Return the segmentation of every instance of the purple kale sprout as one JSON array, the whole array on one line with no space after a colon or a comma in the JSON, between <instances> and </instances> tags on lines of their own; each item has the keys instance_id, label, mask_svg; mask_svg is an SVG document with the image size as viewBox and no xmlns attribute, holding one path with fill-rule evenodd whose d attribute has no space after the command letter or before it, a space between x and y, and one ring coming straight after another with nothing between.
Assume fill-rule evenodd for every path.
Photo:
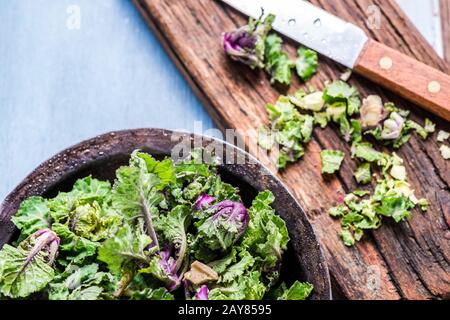
<instances>
[{"instance_id":1,"label":"purple kale sprout","mask_svg":"<svg viewBox=\"0 0 450 320\"><path fill-rule=\"evenodd\" d=\"M171 256L171 250L167 246L164 250L160 251L159 256L159 261L158 263L165 276L164 282L166 283L166 286L169 291L173 291L177 289L181 284L182 274L178 274L177 263L177 259L173 259Z\"/></svg>"},{"instance_id":2,"label":"purple kale sprout","mask_svg":"<svg viewBox=\"0 0 450 320\"><path fill-rule=\"evenodd\" d=\"M213 197L205 193L202 193L201 195L196 201L194 205L194 208L199 211L200 210L208 208L212 203L216 201L217 200Z\"/></svg>"},{"instance_id":3,"label":"purple kale sprout","mask_svg":"<svg viewBox=\"0 0 450 320\"><path fill-rule=\"evenodd\" d=\"M197 241L208 247L211 250L216 250L225 251L234 245L243 235L247 229L250 217L247 210L243 204L239 202L234 202L229 200L225 200L208 208L207 211L211 215L198 226L198 236Z\"/></svg>"},{"instance_id":4,"label":"purple kale sprout","mask_svg":"<svg viewBox=\"0 0 450 320\"><path fill-rule=\"evenodd\" d=\"M246 208L242 203L238 202L234 202L229 200L225 200L213 206L213 209L217 210L213 217L214 220L221 219L225 219L227 222L240 224L239 231L239 238L243 235L247 229L250 217Z\"/></svg>"},{"instance_id":5,"label":"purple kale sprout","mask_svg":"<svg viewBox=\"0 0 450 320\"><path fill-rule=\"evenodd\" d=\"M183 284L185 299L187 300L191 300L191 296L189 288L190 286L190 282L187 280L183 280Z\"/></svg>"},{"instance_id":6,"label":"purple kale sprout","mask_svg":"<svg viewBox=\"0 0 450 320\"><path fill-rule=\"evenodd\" d=\"M272 24L275 18L273 15L269 15L262 21L262 14L260 19L256 20L251 19L249 24L231 32L227 32L223 34L223 45L225 53L231 57L231 59L238 61L250 66L252 68L257 68L261 69L264 68L264 60L265 42L268 32L271 30Z\"/></svg>"},{"instance_id":7,"label":"purple kale sprout","mask_svg":"<svg viewBox=\"0 0 450 320\"><path fill-rule=\"evenodd\" d=\"M247 31L248 27L244 27L232 32L224 33L223 38L224 52L228 55L234 60L241 62L250 66L262 68L264 64L260 57L257 56L256 51L256 37Z\"/></svg>"},{"instance_id":8,"label":"purple kale sprout","mask_svg":"<svg viewBox=\"0 0 450 320\"><path fill-rule=\"evenodd\" d=\"M49 229L41 229L32 234L29 239L31 240L32 247L27 257L25 262L22 267L24 270L29 264L41 251L46 250L48 254L47 259L47 263L51 266L54 262L59 248L60 240L56 233Z\"/></svg>"},{"instance_id":9,"label":"purple kale sprout","mask_svg":"<svg viewBox=\"0 0 450 320\"><path fill-rule=\"evenodd\" d=\"M195 296L195 299L198 300L208 300L209 293L209 289L208 289L207 285L203 285L197 292Z\"/></svg>"},{"instance_id":10,"label":"purple kale sprout","mask_svg":"<svg viewBox=\"0 0 450 320\"><path fill-rule=\"evenodd\" d=\"M395 140L399 138L402 132L405 123L405 119L400 115L396 112L392 112L389 119L385 120L384 122L383 129L381 133L381 138L385 140Z\"/></svg>"}]
</instances>

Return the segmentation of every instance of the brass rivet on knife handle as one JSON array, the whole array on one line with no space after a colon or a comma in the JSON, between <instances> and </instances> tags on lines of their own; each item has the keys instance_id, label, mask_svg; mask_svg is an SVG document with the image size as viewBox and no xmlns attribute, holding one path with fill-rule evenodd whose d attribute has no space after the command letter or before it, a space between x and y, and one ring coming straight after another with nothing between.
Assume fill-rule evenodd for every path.
<instances>
[{"instance_id":1,"label":"brass rivet on knife handle","mask_svg":"<svg viewBox=\"0 0 450 320\"><path fill-rule=\"evenodd\" d=\"M437 81L431 81L428 85L428 91L433 94L439 93L441 89L441 86L439 82Z\"/></svg>"},{"instance_id":2,"label":"brass rivet on knife handle","mask_svg":"<svg viewBox=\"0 0 450 320\"><path fill-rule=\"evenodd\" d=\"M382 59L381 57L379 64L382 69L387 70L391 69L393 65L393 62L391 58L389 57L383 57Z\"/></svg>"},{"instance_id":3,"label":"brass rivet on knife handle","mask_svg":"<svg viewBox=\"0 0 450 320\"><path fill-rule=\"evenodd\" d=\"M450 76L397 51L373 40L369 40L358 59L354 68L356 72L382 86L398 94L412 102L437 115L450 122Z\"/></svg>"}]
</instances>

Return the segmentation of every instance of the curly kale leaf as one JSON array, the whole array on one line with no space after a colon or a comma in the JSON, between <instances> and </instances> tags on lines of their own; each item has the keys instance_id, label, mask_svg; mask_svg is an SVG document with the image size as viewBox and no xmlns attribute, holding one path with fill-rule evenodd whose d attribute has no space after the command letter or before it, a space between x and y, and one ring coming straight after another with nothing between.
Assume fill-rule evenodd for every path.
<instances>
[{"instance_id":1,"label":"curly kale leaf","mask_svg":"<svg viewBox=\"0 0 450 320\"><path fill-rule=\"evenodd\" d=\"M206 194L211 197L215 198L218 202L225 200L239 201L240 197L238 193L238 189L227 183L223 182L220 176L216 172L215 168L208 169L205 173L202 169L200 174L191 174L191 166L196 166L193 168L203 165L190 164L187 168L188 171L179 170L178 165L177 166L177 184L171 188L171 197L173 198L168 200L175 205L181 204L188 205L195 205L195 203L202 194ZM194 216L196 217L199 212L198 210Z\"/></svg>"},{"instance_id":2,"label":"curly kale leaf","mask_svg":"<svg viewBox=\"0 0 450 320\"><path fill-rule=\"evenodd\" d=\"M158 222L157 229L163 234L166 241L177 250L177 254L176 271L179 271L182 266L187 254L187 229L190 224L191 218L191 213L190 208L180 205L171 210L167 215L161 216Z\"/></svg>"},{"instance_id":3,"label":"curly kale leaf","mask_svg":"<svg viewBox=\"0 0 450 320\"><path fill-rule=\"evenodd\" d=\"M354 174L356 181L361 184L368 184L371 182L372 178L371 167L370 163L362 163L357 169Z\"/></svg>"},{"instance_id":4,"label":"curly kale leaf","mask_svg":"<svg viewBox=\"0 0 450 320\"><path fill-rule=\"evenodd\" d=\"M389 158L387 154L378 151L373 148L372 144L365 142L359 143L354 143L352 147L352 157L372 163L376 163L379 167L384 167L388 164Z\"/></svg>"},{"instance_id":5,"label":"curly kale leaf","mask_svg":"<svg viewBox=\"0 0 450 320\"><path fill-rule=\"evenodd\" d=\"M361 106L361 101L359 97L359 93L357 89L351 86L343 81L335 81L329 85L324 89L323 99L328 105L332 105L338 103L345 103L345 115L351 116L358 113ZM342 115L343 116L335 117L334 121L338 122L337 120L344 116L344 112Z\"/></svg>"},{"instance_id":6,"label":"curly kale leaf","mask_svg":"<svg viewBox=\"0 0 450 320\"><path fill-rule=\"evenodd\" d=\"M96 203L101 206L105 205L111 201L111 186L109 182L105 181L100 181L89 176L83 179L78 180L74 185L72 191L68 192L60 192L55 198L48 201L48 205L51 211L51 216L54 222L66 223L70 218L73 211L79 206Z\"/></svg>"},{"instance_id":7,"label":"curly kale leaf","mask_svg":"<svg viewBox=\"0 0 450 320\"><path fill-rule=\"evenodd\" d=\"M207 248L212 251L218 251L225 252L235 244L242 236L247 228L249 220L249 216L246 207L241 203L227 200L214 205L207 210L212 213L211 216L204 220L196 223L198 233L195 242L201 246Z\"/></svg>"},{"instance_id":8,"label":"curly kale leaf","mask_svg":"<svg viewBox=\"0 0 450 320\"><path fill-rule=\"evenodd\" d=\"M149 262L152 251L147 250L152 241L150 237L143 233L143 228L136 227L135 229L129 225L124 225L117 233L114 237L107 240L102 244L98 251L98 260L106 263L111 273L118 275L122 274L127 262L132 261L139 263L145 264Z\"/></svg>"},{"instance_id":9,"label":"curly kale leaf","mask_svg":"<svg viewBox=\"0 0 450 320\"><path fill-rule=\"evenodd\" d=\"M55 278L50 284L48 289L49 299L52 300L98 300L112 298L112 293L114 289L115 279L111 274L104 272L99 272L98 264L91 264L80 267L73 265L68 266L64 272L55 277Z\"/></svg>"},{"instance_id":10,"label":"curly kale leaf","mask_svg":"<svg viewBox=\"0 0 450 320\"><path fill-rule=\"evenodd\" d=\"M171 161L156 162L151 156L135 151L132 155L129 166L119 168L116 173L117 179L114 185L113 192L113 208L124 216L128 223L142 219L145 223L145 229L152 241L152 246L159 247L159 242L155 231L154 222L159 213L158 206L163 206L164 197L161 191L163 188L168 187L168 183L172 183L176 181L175 170Z\"/></svg>"},{"instance_id":11,"label":"curly kale leaf","mask_svg":"<svg viewBox=\"0 0 450 320\"><path fill-rule=\"evenodd\" d=\"M61 240L60 251L60 256L58 260L58 263L65 265L69 264L70 262L78 264L83 263L89 258L95 255L100 244L97 242L95 242L77 235L70 230L69 226L63 224L57 223L52 224L52 230L58 235Z\"/></svg>"},{"instance_id":12,"label":"curly kale leaf","mask_svg":"<svg viewBox=\"0 0 450 320\"><path fill-rule=\"evenodd\" d=\"M294 162L301 158L304 154L304 149L303 144L309 142L311 139L314 122L314 117L307 115L302 115L296 110L295 105L291 102L291 98L283 96L281 96L275 105L269 104L266 107L271 123L272 132L271 133L272 139L280 145L280 150L277 164L280 169L284 169L288 163ZM260 144L265 144L260 137Z\"/></svg>"},{"instance_id":13,"label":"curly kale leaf","mask_svg":"<svg viewBox=\"0 0 450 320\"><path fill-rule=\"evenodd\" d=\"M27 237L40 229L49 228L51 223L50 210L48 206L47 200L41 197L31 197L22 202L17 212L11 219L12 221L21 232L21 240Z\"/></svg>"},{"instance_id":14,"label":"curly kale leaf","mask_svg":"<svg viewBox=\"0 0 450 320\"><path fill-rule=\"evenodd\" d=\"M58 250L59 240L55 233L48 229L43 229L36 232L20 243L17 249L5 243L0 253L0 293L8 297L15 298L24 298L45 288L50 281L54 278L55 272L52 266Z\"/></svg>"},{"instance_id":15,"label":"curly kale leaf","mask_svg":"<svg viewBox=\"0 0 450 320\"><path fill-rule=\"evenodd\" d=\"M209 291L208 298L210 300L261 300L264 296L266 292L267 288L261 281L261 273L257 271L252 271L243 275L238 279L225 286L221 287L216 287Z\"/></svg>"},{"instance_id":16,"label":"curly kale leaf","mask_svg":"<svg viewBox=\"0 0 450 320\"><path fill-rule=\"evenodd\" d=\"M313 290L313 285L309 283L303 283L295 280L291 287L287 288L286 284L283 283L276 289L271 293L271 298L279 300L305 300L309 297Z\"/></svg>"},{"instance_id":17,"label":"curly kale leaf","mask_svg":"<svg viewBox=\"0 0 450 320\"><path fill-rule=\"evenodd\" d=\"M164 288L153 289L151 288L146 288L139 291L133 291L130 298L133 300L174 300L174 296L170 293Z\"/></svg>"},{"instance_id":18,"label":"curly kale leaf","mask_svg":"<svg viewBox=\"0 0 450 320\"><path fill-rule=\"evenodd\" d=\"M425 211L428 203L425 199L417 200L408 183L401 180L395 180L390 177L388 177L383 180L378 182L373 194L367 192L355 192L346 196L343 204L337 207L330 209L329 214L336 218L341 218L341 221L343 229L340 236L346 246L352 246L362 238L365 230L378 229L381 225L383 217L391 218L396 222L403 221L411 216L411 211L417 204ZM368 194L371 196L366 199L361 199Z\"/></svg>"},{"instance_id":19,"label":"curly kale leaf","mask_svg":"<svg viewBox=\"0 0 450 320\"><path fill-rule=\"evenodd\" d=\"M273 194L269 191L265 191L259 193L253 202L252 207L248 210L250 217L249 225L242 241L241 247L249 251L253 256L257 258L258 262L264 270L270 270L276 268L281 260L283 253L287 249L287 245L290 240L285 222L282 218L275 214L275 210L271 206L274 200Z\"/></svg>"},{"instance_id":20,"label":"curly kale leaf","mask_svg":"<svg viewBox=\"0 0 450 320\"><path fill-rule=\"evenodd\" d=\"M232 265L227 267L220 275L219 283L229 283L236 279L239 279L246 271L251 269L255 263L255 259L250 253L246 251L242 251L239 255L240 260L236 263Z\"/></svg>"}]
</instances>

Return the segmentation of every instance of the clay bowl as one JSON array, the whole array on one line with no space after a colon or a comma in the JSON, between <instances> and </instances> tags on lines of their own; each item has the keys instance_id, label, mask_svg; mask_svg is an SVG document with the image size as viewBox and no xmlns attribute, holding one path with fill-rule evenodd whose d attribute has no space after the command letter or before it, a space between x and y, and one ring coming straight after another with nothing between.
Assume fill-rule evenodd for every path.
<instances>
[{"instance_id":1,"label":"clay bowl","mask_svg":"<svg viewBox=\"0 0 450 320\"><path fill-rule=\"evenodd\" d=\"M170 155L174 147L182 142L187 145L193 143L194 139L200 138L203 147L210 146L223 147L222 160L226 158L224 153L228 152L228 159L235 159L234 163L245 163L243 164L224 164L219 166L219 172L224 180L238 187L244 202L248 206L259 191L270 189L274 194L276 199L274 206L279 215L286 221L291 238L290 247L284 256L281 276L284 280L291 281L297 279L310 282L315 286L311 299L331 299L330 281L328 271L318 242L311 226L303 210L289 192L277 178L268 172L266 168L247 153L231 145L215 139L195 136L189 134L158 129L137 129L108 133L80 143L63 151L42 164L31 173L15 190L10 193L0 206L0 247L14 240L18 233L10 219L15 213L23 200L34 195L40 195L46 197L53 197L60 191L69 191L77 179L90 175L96 178L113 180L115 176L115 171L119 166L127 164L131 152L136 149L140 149L151 154L157 158L163 158Z\"/></svg>"}]
</instances>

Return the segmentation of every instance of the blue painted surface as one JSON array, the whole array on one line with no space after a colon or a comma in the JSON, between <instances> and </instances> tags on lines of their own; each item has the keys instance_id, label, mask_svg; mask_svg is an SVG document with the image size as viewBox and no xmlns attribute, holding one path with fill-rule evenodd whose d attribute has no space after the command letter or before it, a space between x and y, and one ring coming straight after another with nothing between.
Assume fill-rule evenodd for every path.
<instances>
[{"instance_id":1,"label":"blue painted surface","mask_svg":"<svg viewBox=\"0 0 450 320\"><path fill-rule=\"evenodd\" d=\"M0 200L33 169L43 161L63 149L80 141L108 131L142 127L156 127L193 130L195 121L203 121L203 129L213 128L213 123L178 72L129 0L0 0L0 7L0 116ZM76 25L78 8L80 12L80 29Z\"/></svg>"}]
</instances>

